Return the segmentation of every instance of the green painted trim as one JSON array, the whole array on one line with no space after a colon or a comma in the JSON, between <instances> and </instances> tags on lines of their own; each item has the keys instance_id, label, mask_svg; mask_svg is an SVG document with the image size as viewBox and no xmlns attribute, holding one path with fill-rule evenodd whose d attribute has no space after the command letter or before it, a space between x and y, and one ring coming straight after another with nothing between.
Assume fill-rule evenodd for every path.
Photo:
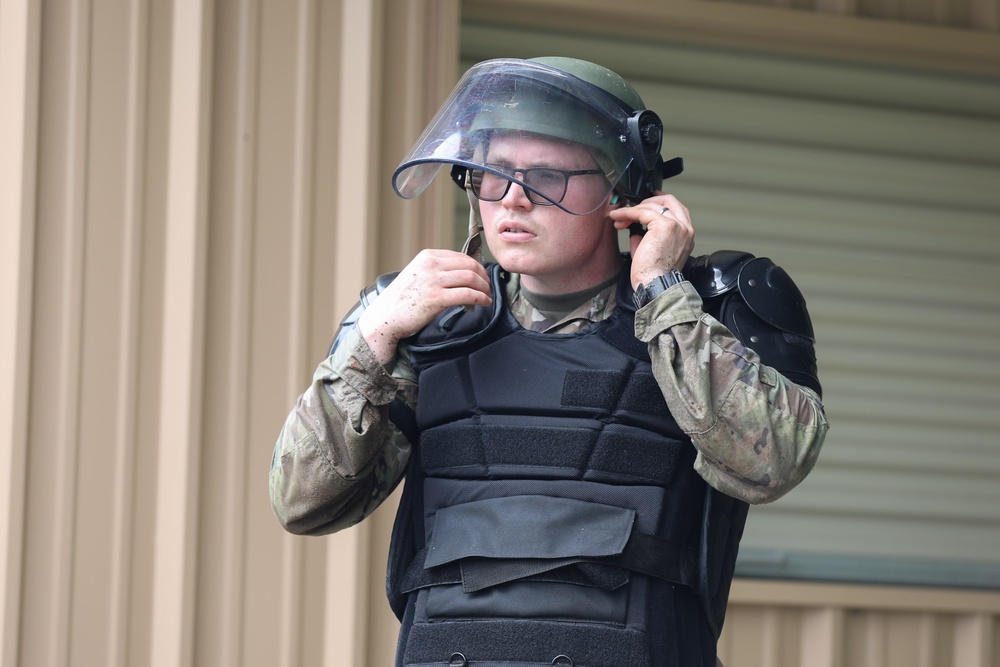
<instances>
[{"instance_id":1,"label":"green painted trim","mask_svg":"<svg viewBox=\"0 0 1000 667\"><path fill-rule=\"evenodd\" d=\"M817 554L757 549L742 549L739 555L735 573L737 577L846 583L919 586L1000 590L1000 563L876 557Z\"/></svg>"}]
</instances>

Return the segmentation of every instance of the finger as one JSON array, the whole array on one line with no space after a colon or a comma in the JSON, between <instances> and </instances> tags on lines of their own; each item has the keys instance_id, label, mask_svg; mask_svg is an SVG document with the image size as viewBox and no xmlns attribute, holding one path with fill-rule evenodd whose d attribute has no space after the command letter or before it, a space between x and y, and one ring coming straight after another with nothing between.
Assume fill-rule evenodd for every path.
<instances>
[{"instance_id":1,"label":"finger","mask_svg":"<svg viewBox=\"0 0 1000 667\"><path fill-rule=\"evenodd\" d=\"M492 303L492 293L488 286L485 288L478 286L462 285L447 289L441 296L442 301L448 305L488 305Z\"/></svg>"},{"instance_id":2,"label":"finger","mask_svg":"<svg viewBox=\"0 0 1000 667\"><path fill-rule=\"evenodd\" d=\"M440 270L430 274L430 280L440 286L445 288L458 287L472 287L483 290L490 288L488 276L473 269L461 268L455 269L450 269Z\"/></svg>"},{"instance_id":3,"label":"finger","mask_svg":"<svg viewBox=\"0 0 1000 667\"><path fill-rule=\"evenodd\" d=\"M676 218L690 221L690 213L686 206L683 205L677 197L671 194L661 193L655 197L656 206L662 208L666 208L670 211L669 215Z\"/></svg>"},{"instance_id":4,"label":"finger","mask_svg":"<svg viewBox=\"0 0 1000 667\"><path fill-rule=\"evenodd\" d=\"M469 305L488 306L493 303L491 293L472 288L461 288L456 291L457 300L455 305Z\"/></svg>"},{"instance_id":5,"label":"finger","mask_svg":"<svg viewBox=\"0 0 1000 667\"><path fill-rule=\"evenodd\" d=\"M466 268L480 272L485 276L485 270L481 264L473 258L463 253L447 249L424 249L417 254L412 263L426 268L449 269Z\"/></svg>"},{"instance_id":6,"label":"finger","mask_svg":"<svg viewBox=\"0 0 1000 667\"><path fill-rule=\"evenodd\" d=\"M419 254L394 282L412 285L412 289L422 292L438 287L443 289L461 286L475 286L481 290L489 291L489 278L484 267L479 263L466 255L443 250L443 253L429 252Z\"/></svg>"},{"instance_id":7,"label":"finger","mask_svg":"<svg viewBox=\"0 0 1000 667\"><path fill-rule=\"evenodd\" d=\"M662 206L646 202L633 207L612 210L609 215L613 219L615 228L620 230L628 228L630 233L637 233L639 229L634 228L634 224L644 228L656 221L670 216L669 210Z\"/></svg>"}]
</instances>

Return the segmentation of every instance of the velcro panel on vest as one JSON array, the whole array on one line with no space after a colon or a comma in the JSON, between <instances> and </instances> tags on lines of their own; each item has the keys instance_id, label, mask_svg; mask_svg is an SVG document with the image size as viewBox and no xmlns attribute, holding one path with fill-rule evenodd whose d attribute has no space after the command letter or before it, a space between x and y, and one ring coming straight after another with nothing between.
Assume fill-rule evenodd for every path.
<instances>
[{"instance_id":1,"label":"velcro panel on vest","mask_svg":"<svg viewBox=\"0 0 1000 667\"><path fill-rule=\"evenodd\" d=\"M406 665L427 664L446 664L453 651L461 651L471 664L494 667L522 664L528 659L540 665L550 665L558 655L565 655L582 667L593 665L608 666L647 667L651 664L644 633L599 624L555 623L521 620L483 620L415 624L408 637L404 659Z\"/></svg>"},{"instance_id":2,"label":"velcro panel on vest","mask_svg":"<svg viewBox=\"0 0 1000 667\"><path fill-rule=\"evenodd\" d=\"M451 469L473 468L484 471L491 470L493 466L515 465L531 468L568 468L578 472L584 468L596 443L599 432L591 420L567 420L557 427L552 427L546 419L490 417L471 423L458 424L428 431L423 434L420 447L421 464L426 471L441 472Z\"/></svg>"},{"instance_id":3,"label":"velcro panel on vest","mask_svg":"<svg viewBox=\"0 0 1000 667\"><path fill-rule=\"evenodd\" d=\"M458 477L481 474L498 477L569 477L593 480L635 482L668 485L678 467L679 460L689 448L685 444L662 440L641 429L617 424L607 425L601 432L599 423L589 420L563 420L560 426L548 426L544 420L519 418L516 425L507 423L511 418L483 417L475 423L456 424L427 431L422 436L420 452L422 468L429 473Z\"/></svg>"},{"instance_id":4,"label":"velcro panel on vest","mask_svg":"<svg viewBox=\"0 0 1000 667\"><path fill-rule=\"evenodd\" d=\"M432 537L428 544L425 567L430 568L473 556L508 559L550 559L612 556L622 553L631 534L635 516L634 510L572 499L541 496L516 496L481 500L443 508L437 512Z\"/></svg>"},{"instance_id":5,"label":"velcro panel on vest","mask_svg":"<svg viewBox=\"0 0 1000 667\"><path fill-rule=\"evenodd\" d=\"M563 389L562 401L563 405L593 407L612 413L621 401L633 410L655 414L662 410L663 402L659 390L651 373L631 373L590 370L576 370L567 372ZM648 394L652 400L647 400L643 396Z\"/></svg>"},{"instance_id":6,"label":"velcro panel on vest","mask_svg":"<svg viewBox=\"0 0 1000 667\"><path fill-rule=\"evenodd\" d=\"M490 588L471 594L465 592L461 586L436 586L428 590L426 609L428 618L435 620L463 618L519 618L532 619L543 618L625 625L627 618L628 589L623 586L609 591L590 586L537 580L508 582L501 588Z\"/></svg>"},{"instance_id":7,"label":"velcro panel on vest","mask_svg":"<svg viewBox=\"0 0 1000 667\"><path fill-rule=\"evenodd\" d=\"M426 557L426 549L419 551L409 566L401 584L401 591L406 594L422 588L460 584L463 592L476 592L500 583L508 583L515 578L521 578L525 581L540 581L550 583L572 584L578 587L595 587L609 592L629 583L629 575L622 566L591 562L581 558L533 560L524 559L515 562L509 567L504 565L505 561L488 558L465 558L459 563L436 567L430 570L423 567Z\"/></svg>"},{"instance_id":8,"label":"velcro panel on vest","mask_svg":"<svg viewBox=\"0 0 1000 667\"><path fill-rule=\"evenodd\" d=\"M606 427L599 438L588 466L589 470L586 479L605 479L600 473L606 473L612 477L622 476L635 481L648 481L664 486L669 486L675 474L680 468L680 460L684 454L691 454L692 448L683 443L651 437L648 432L625 426L612 424Z\"/></svg>"},{"instance_id":9,"label":"velcro panel on vest","mask_svg":"<svg viewBox=\"0 0 1000 667\"><path fill-rule=\"evenodd\" d=\"M612 412L625 392L630 375L622 371L588 370L572 370L566 372L561 401L563 406L569 406L593 408L608 413Z\"/></svg>"}]
</instances>

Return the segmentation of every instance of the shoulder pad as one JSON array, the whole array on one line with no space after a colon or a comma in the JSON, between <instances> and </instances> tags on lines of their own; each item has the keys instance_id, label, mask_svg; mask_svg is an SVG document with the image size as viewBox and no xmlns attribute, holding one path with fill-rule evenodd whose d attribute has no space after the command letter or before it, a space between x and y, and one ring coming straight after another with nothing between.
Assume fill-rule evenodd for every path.
<instances>
[{"instance_id":1,"label":"shoulder pad","mask_svg":"<svg viewBox=\"0 0 1000 667\"><path fill-rule=\"evenodd\" d=\"M375 283L362 290L360 296L359 303L366 308L375 297L379 294L398 276L399 272L396 271L383 274L377 277Z\"/></svg>"},{"instance_id":2,"label":"shoulder pad","mask_svg":"<svg viewBox=\"0 0 1000 667\"><path fill-rule=\"evenodd\" d=\"M683 272L702 297L704 311L719 320L746 346L754 350L764 363L776 369L795 382L812 388L821 394L822 390L818 379L814 347L814 332L803 295L786 272L768 258L758 258L749 253L734 251L720 251L712 254L690 259Z\"/></svg>"},{"instance_id":3,"label":"shoulder pad","mask_svg":"<svg viewBox=\"0 0 1000 667\"><path fill-rule=\"evenodd\" d=\"M735 288L737 283L740 271L746 263L754 259L754 255L748 252L728 250L720 250L711 254L689 259L683 272L691 284L699 293L703 299L718 296Z\"/></svg>"},{"instance_id":4,"label":"shoulder pad","mask_svg":"<svg viewBox=\"0 0 1000 667\"><path fill-rule=\"evenodd\" d=\"M332 356L334 352L348 331L355 327L360 316L371 303L395 278L399 271L380 275L373 284L368 286L361 291L358 301L345 316L340 324L329 349L328 356Z\"/></svg>"},{"instance_id":5,"label":"shoulder pad","mask_svg":"<svg viewBox=\"0 0 1000 667\"><path fill-rule=\"evenodd\" d=\"M746 251L721 250L711 254L689 259L684 270L685 275L704 300L711 299L736 290L750 309L759 317L778 329L814 340L814 332L805 304L805 299L788 274L768 258L758 258Z\"/></svg>"},{"instance_id":6,"label":"shoulder pad","mask_svg":"<svg viewBox=\"0 0 1000 667\"><path fill-rule=\"evenodd\" d=\"M744 265L740 272L738 281L739 291L744 300L757 316L782 331L803 336L811 340L815 340L814 332L803 295L787 273L768 258L755 258Z\"/></svg>"}]
</instances>

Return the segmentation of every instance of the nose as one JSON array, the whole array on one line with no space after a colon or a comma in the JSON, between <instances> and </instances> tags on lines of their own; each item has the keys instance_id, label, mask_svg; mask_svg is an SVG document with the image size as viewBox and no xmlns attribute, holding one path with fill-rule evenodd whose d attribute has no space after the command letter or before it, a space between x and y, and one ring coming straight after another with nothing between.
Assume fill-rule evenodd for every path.
<instances>
[{"instance_id":1,"label":"nose","mask_svg":"<svg viewBox=\"0 0 1000 667\"><path fill-rule=\"evenodd\" d=\"M529 209L534 206L523 187L515 182L511 181L509 187L502 200L503 206L507 208L518 208Z\"/></svg>"}]
</instances>

